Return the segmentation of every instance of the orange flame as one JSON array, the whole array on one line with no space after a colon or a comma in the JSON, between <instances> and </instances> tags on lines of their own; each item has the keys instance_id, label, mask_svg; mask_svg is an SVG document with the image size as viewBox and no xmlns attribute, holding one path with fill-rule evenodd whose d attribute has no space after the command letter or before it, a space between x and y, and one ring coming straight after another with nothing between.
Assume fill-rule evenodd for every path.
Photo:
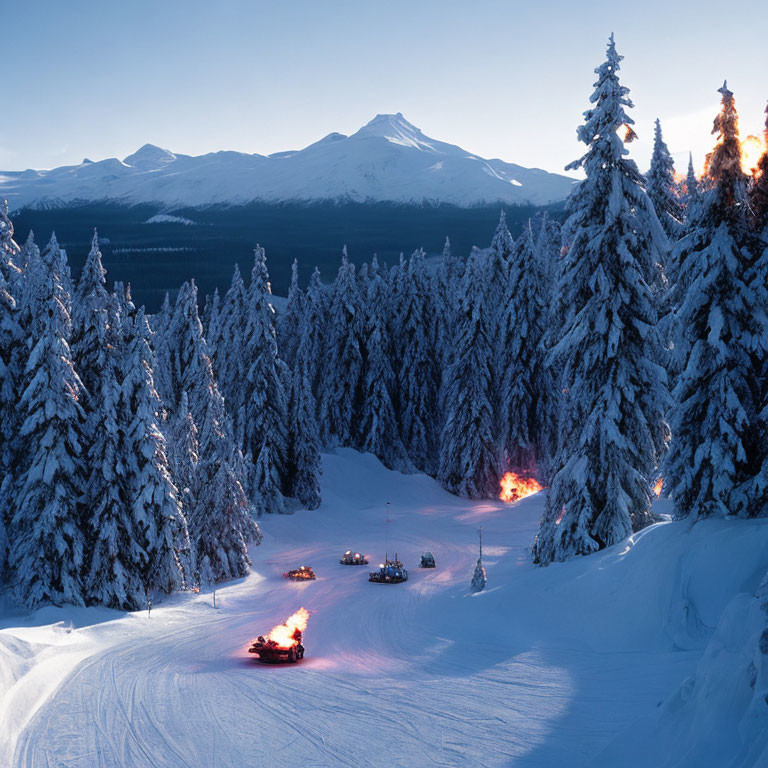
<instances>
[{"instance_id":1,"label":"orange flame","mask_svg":"<svg viewBox=\"0 0 768 768\"><path fill-rule=\"evenodd\" d=\"M660 497L663 489L663 478L659 477L656 482L653 488L654 494L658 497Z\"/></svg>"},{"instance_id":2,"label":"orange flame","mask_svg":"<svg viewBox=\"0 0 768 768\"><path fill-rule=\"evenodd\" d=\"M508 472L500 479L500 484L501 490L499 498L503 501L508 502L514 502L518 500L541 491L543 488L534 478L528 477L512 472Z\"/></svg>"},{"instance_id":3,"label":"orange flame","mask_svg":"<svg viewBox=\"0 0 768 768\"><path fill-rule=\"evenodd\" d=\"M741 141L741 165L743 172L750 175L753 174L758 165L759 161L763 154L767 151L766 144L761 138L755 135L750 135Z\"/></svg>"},{"instance_id":4,"label":"orange flame","mask_svg":"<svg viewBox=\"0 0 768 768\"><path fill-rule=\"evenodd\" d=\"M282 648L288 648L296 644L297 640L294 636L297 630L304 633L308 623L309 613L303 606L282 624L278 625L271 630L266 639L274 642Z\"/></svg>"}]
</instances>

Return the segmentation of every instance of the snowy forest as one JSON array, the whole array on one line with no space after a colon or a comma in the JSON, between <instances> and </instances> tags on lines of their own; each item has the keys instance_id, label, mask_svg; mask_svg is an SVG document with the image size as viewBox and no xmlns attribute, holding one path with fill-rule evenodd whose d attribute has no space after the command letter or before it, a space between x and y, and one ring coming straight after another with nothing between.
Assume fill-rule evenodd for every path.
<instances>
[{"instance_id":1,"label":"snowy forest","mask_svg":"<svg viewBox=\"0 0 768 768\"><path fill-rule=\"evenodd\" d=\"M642 175L626 147L635 137L628 89L618 79L621 58L611 40L578 135L587 152L571 165L586 177L569 199L563 224L541 214L512 237L503 214L488 247L457 255L447 239L441 259L418 250L391 266L373 259L357 268L343 250L336 280L324 284L317 269L306 287L299 286L296 263L287 303L279 314L274 310L264 248L256 247L249 281L236 268L229 290L201 299L190 281L152 317L133 304L129 285L108 286L97 235L76 284L55 234L41 250L31 232L19 247L6 207L0 216L0 582L21 606L84 604L134 610L151 605L152 597L244 576L250 567L248 546L261 540L257 517L320 507L321 452L341 445L374 454L389 469L425 473L456 494L474 499L498 497L500 480L509 471L538 480L547 490L546 508L530 554L541 565L607 548L654 522L653 495L669 495L678 518L766 515L768 493L768 148L754 168L744 168L734 96L724 83L713 131L716 143L701 174L677 175L657 120L651 169Z\"/></svg>"}]
</instances>

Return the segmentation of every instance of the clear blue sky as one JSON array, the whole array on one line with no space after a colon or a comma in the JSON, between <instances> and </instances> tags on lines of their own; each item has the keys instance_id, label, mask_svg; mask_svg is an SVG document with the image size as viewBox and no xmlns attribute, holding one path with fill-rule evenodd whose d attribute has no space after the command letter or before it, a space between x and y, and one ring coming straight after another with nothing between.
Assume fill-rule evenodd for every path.
<instances>
[{"instance_id":1,"label":"clear blue sky","mask_svg":"<svg viewBox=\"0 0 768 768\"><path fill-rule=\"evenodd\" d=\"M743 128L760 131L768 92L768 2L761 0L724 4L708 0L651 2L454 0L323 1L193 0L0 0L5 105L0 122L0 169L44 168L129 154L147 141L189 155L222 149L267 153L304 146L332 131L351 133L377 113L400 111L427 134L485 156L557 171L582 152L574 137L611 30L624 60L622 80L631 90L640 140L632 152L643 169L647 165L653 120L660 116L671 151L682 160L692 148L697 165L711 143L709 132L718 101L717 90L725 76L736 96Z\"/></svg>"}]
</instances>

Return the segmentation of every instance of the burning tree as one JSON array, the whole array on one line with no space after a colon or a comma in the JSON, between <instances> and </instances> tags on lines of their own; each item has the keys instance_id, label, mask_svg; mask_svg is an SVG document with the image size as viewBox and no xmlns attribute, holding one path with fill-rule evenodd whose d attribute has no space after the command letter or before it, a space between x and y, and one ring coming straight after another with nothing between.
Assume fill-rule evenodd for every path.
<instances>
[{"instance_id":1,"label":"burning tree","mask_svg":"<svg viewBox=\"0 0 768 768\"><path fill-rule=\"evenodd\" d=\"M714 150L708 155L700 204L694 208L688 234L676 245L673 255L680 274L674 303L678 305L674 325L676 353L680 355L680 376L674 392L675 403L671 417L674 439L667 461L666 483L672 495L677 517L739 514L746 517L763 513L766 484L762 468L765 463L764 437L766 432L758 388L768 351L764 274L753 280L754 258L757 252L757 240L749 230L747 216L747 178L742 169L737 113L732 92L724 85L720 90L723 105L712 130L718 137Z\"/></svg>"},{"instance_id":2,"label":"burning tree","mask_svg":"<svg viewBox=\"0 0 768 768\"><path fill-rule=\"evenodd\" d=\"M765 111L766 117L763 150L754 171L754 183L750 191L749 200L753 221L753 226L757 233L762 236L763 240L768 242L768 104Z\"/></svg>"},{"instance_id":3,"label":"burning tree","mask_svg":"<svg viewBox=\"0 0 768 768\"><path fill-rule=\"evenodd\" d=\"M589 151L569 167L585 169L586 179L569 198L569 217L563 230L567 246L559 289L565 324L553 351L553 362L562 368L563 401L554 476L533 553L535 562L543 564L607 547L651 522L651 487L668 432L663 417L667 405L666 374L659 364L660 346L655 303L650 285L655 284L666 241L634 161L627 159L624 144L636 138L626 108L632 107L627 88L621 86L617 74L621 60L611 36L605 61L598 69L592 106L577 134Z\"/></svg>"}]
</instances>

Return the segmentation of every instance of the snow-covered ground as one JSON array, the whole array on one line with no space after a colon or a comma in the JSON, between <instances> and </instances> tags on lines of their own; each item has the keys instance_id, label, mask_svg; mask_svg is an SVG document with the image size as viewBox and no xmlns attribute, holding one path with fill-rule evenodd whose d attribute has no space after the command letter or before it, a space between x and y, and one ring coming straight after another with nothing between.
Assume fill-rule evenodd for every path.
<instances>
[{"instance_id":1,"label":"snow-covered ground","mask_svg":"<svg viewBox=\"0 0 768 768\"><path fill-rule=\"evenodd\" d=\"M718 621L731 628L768 566L768 521L705 521L692 528L686 523L662 523L603 553L540 569L531 566L528 552L544 500L534 496L515 505L468 502L449 495L427 477L386 472L373 457L342 449L326 457L321 509L262 521L266 543L253 550L254 574L217 591L218 611L212 608L210 595L179 595L146 613L126 615L104 610L46 609L26 618L5 614L0 620L0 766L332 766L599 766L726 765L739 747L739 728L725 730L715 751L684 757L696 735L696 709L688 713L680 692L697 688L688 676L705 671L714 646ZM255 664L247 655L248 642L304 605L312 614L305 636L308 657L297 666L268 667ZM347 547L362 550L379 562L387 545L410 568L409 582L398 586L369 584L368 569L340 566L337 559ZM468 588L481 525L489 583L485 593L471 595ZM303 585L284 581L281 572L301 564L313 565L319 579ZM423 550L435 553L438 569L424 572L415 567ZM664 734L662 755L646 734ZM725 705L713 694L713 707Z\"/></svg>"}]
</instances>

